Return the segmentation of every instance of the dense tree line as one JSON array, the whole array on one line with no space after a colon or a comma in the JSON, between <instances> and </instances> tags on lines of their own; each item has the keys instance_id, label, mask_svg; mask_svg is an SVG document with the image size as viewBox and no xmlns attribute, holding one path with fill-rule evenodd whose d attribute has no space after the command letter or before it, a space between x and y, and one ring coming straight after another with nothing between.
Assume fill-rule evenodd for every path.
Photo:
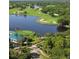
<instances>
[{"instance_id":1,"label":"dense tree line","mask_svg":"<svg viewBox=\"0 0 79 59\"><path fill-rule=\"evenodd\" d=\"M9 58L12 59L29 59L30 57L29 58L30 54L30 49L25 47L17 49L10 49L9 54Z\"/></svg>"},{"instance_id":2,"label":"dense tree line","mask_svg":"<svg viewBox=\"0 0 79 59\"><path fill-rule=\"evenodd\" d=\"M62 33L51 34L46 36L46 38L45 38L43 43L37 46L39 47L45 52L49 55L50 59L69 59L70 55L70 37L69 33L70 31L69 30L63 33L61 32Z\"/></svg>"},{"instance_id":3,"label":"dense tree line","mask_svg":"<svg viewBox=\"0 0 79 59\"><path fill-rule=\"evenodd\" d=\"M30 5L34 5L45 6L55 4L65 4L62 2L56 2L52 1L54 2L50 1L38 1L40 2L36 1L15 1L17 2L13 1L10 1L10 6L12 6L12 8L16 7L14 8L19 7L23 7L23 4L25 6Z\"/></svg>"},{"instance_id":4,"label":"dense tree line","mask_svg":"<svg viewBox=\"0 0 79 59\"><path fill-rule=\"evenodd\" d=\"M42 11L43 12L52 16L54 16L54 13L57 14L61 15L59 16L65 15L69 15L69 6L68 6L64 4L56 4L52 5L49 5L43 8Z\"/></svg>"}]
</instances>

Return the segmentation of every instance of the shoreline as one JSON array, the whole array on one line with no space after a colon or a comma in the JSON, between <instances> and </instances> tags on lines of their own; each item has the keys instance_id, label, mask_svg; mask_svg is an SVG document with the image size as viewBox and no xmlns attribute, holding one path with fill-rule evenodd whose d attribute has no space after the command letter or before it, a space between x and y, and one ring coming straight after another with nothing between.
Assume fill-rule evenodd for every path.
<instances>
[{"instance_id":1,"label":"shoreline","mask_svg":"<svg viewBox=\"0 0 79 59\"><path fill-rule=\"evenodd\" d=\"M27 14L25 15L30 16L35 16L39 17L40 20L38 22L42 24L55 25L57 25L58 24L56 20L59 18L56 18L50 16L50 15L42 13L41 11L33 9L29 8L31 9L26 9L22 11L27 11ZM8 12L11 14L13 14L15 12L16 15L16 12L19 10L15 9L17 11L14 11L14 9L12 9ZM11 11L12 11L12 12L11 13ZM35 14L35 12L36 12L36 13ZM39 13L40 13L40 14L39 15ZM52 19L53 19L53 20L52 21Z\"/></svg>"},{"instance_id":2,"label":"shoreline","mask_svg":"<svg viewBox=\"0 0 79 59\"><path fill-rule=\"evenodd\" d=\"M43 18L40 17L41 16L37 16L35 17L39 17L39 21L38 19L37 21L38 23L48 25L58 25L58 23L54 21L51 23L47 21ZM29 16L34 16L36 15L26 15ZM15 15L17 14L9 14L11 15ZM25 16L23 15L22 15L20 16ZM18 16L19 15L17 15L17 16Z\"/></svg>"}]
</instances>

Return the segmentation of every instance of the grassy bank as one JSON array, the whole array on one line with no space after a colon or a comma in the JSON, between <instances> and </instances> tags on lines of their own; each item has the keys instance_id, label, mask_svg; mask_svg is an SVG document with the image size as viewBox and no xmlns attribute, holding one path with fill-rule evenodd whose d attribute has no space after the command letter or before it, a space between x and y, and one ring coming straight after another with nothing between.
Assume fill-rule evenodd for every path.
<instances>
[{"instance_id":1,"label":"grassy bank","mask_svg":"<svg viewBox=\"0 0 79 59\"><path fill-rule=\"evenodd\" d=\"M34 32L27 30L28 31L24 30L17 30L19 31L15 31L19 34L25 36L30 36L34 35Z\"/></svg>"},{"instance_id":2,"label":"grassy bank","mask_svg":"<svg viewBox=\"0 0 79 59\"><path fill-rule=\"evenodd\" d=\"M28 30L17 30L16 32L24 37L26 37L30 39L31 40L33 41L30 43L35 44L41 41L38 39L40 39L36 33L32 31Z\"/></svg>"},{"instance_id":3,"label":"grassy bank","mask_svg":"<svg viewBox=\"0 0 79 59\"><path fill-rule=\"evenodd\" d=\"M40 20L37 22L44 24L58 24L58 19L62 17L53 17L47 14L42 13L39 9L36 9L28 8L23 10L22 11L22 12L26 11L27 12L26 15L33 16L38 16ZM16 8L12 9L10 9L10 14L17 14L15 13L20 11Z\"/></svg>"}]
</instances>

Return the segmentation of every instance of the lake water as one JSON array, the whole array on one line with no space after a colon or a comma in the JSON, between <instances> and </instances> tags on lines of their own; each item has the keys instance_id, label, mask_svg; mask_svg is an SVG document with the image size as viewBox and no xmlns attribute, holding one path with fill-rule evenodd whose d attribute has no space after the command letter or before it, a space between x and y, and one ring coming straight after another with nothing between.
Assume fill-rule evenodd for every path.
<instances>
[{"instance_id":1,"label":"lake water","mask_svg":"<svg viewBox=\"0 0 79 59\"><path fill-rule=\"evenodd\" d=\"M40 34L40 35L44 35L46 33L53 33L57 32L57 26L55 25L53 25L41 24L36 21L39 20L39 17L35 16L19 16L21 15L18 16L14 15L10 15L9 18L9 30L12 31L16 29L23 30L30 30Z\"/></svg>"}]
</instances>

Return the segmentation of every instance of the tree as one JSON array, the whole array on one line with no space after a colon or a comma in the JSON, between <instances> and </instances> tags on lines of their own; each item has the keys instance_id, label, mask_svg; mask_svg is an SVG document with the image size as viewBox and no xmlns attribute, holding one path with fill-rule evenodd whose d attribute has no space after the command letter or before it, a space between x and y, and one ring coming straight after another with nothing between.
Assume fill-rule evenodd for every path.
<instances>
[{"instance_id":1,"label":"tree","mask_svg":"<svg viewBox=\"0 0 79 59\"><path fill-rule=\"evenodd\" d=\"M56 33L52 35L53 34L49 35L46 35L46 38L45 38L43 43L42 44L38 44L40 45L39 48L40 46L42 50L47 53L50 57L50 59L69 59L70 55L70 41L69 30L67 30L67 31L59 33Z\"/></svg>"},{"instance_id":2,"label":"tree","mask_svg":"<svg viewBox=\"0 0 79 59\"><path fill-rule=\"evenodd\" d=\"M30 49L25 47L21 47L23 48L18 49L18 51L14 49L10 49L9 56L10 59L26 59L30 54Z\"/></svg>"}]
</instances>

